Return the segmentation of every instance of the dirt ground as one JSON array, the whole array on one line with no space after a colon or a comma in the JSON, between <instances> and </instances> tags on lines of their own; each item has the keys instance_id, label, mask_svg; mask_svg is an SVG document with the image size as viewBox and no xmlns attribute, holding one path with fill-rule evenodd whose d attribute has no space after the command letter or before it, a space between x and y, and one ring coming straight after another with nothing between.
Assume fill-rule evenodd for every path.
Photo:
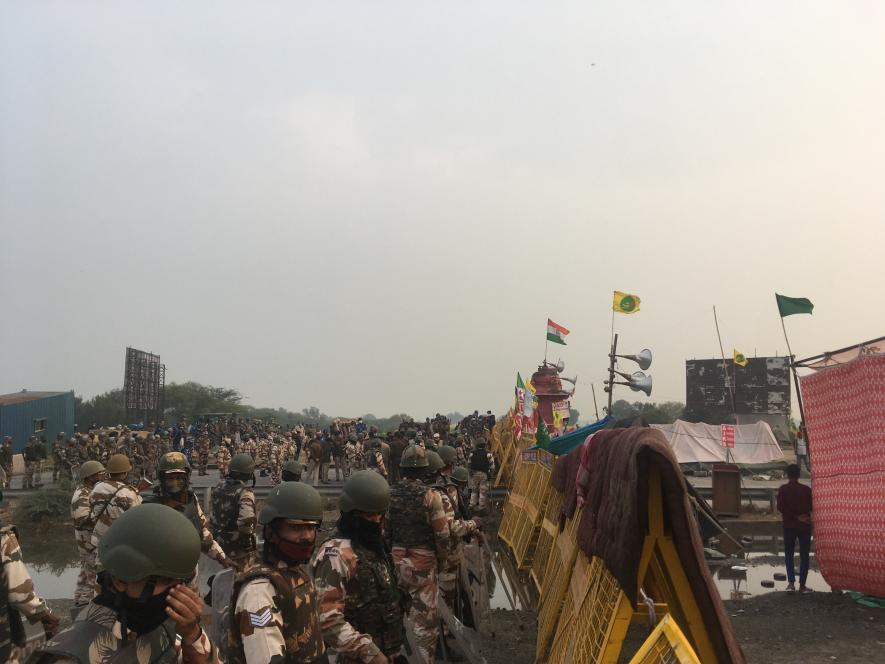
<instances>
[{"instance_id":1,"label":"dirt ground","mask_svg":"<svg viewBox=\"0 0 885 664\"><path fill-rule=\"evenodd\" d=\"M774 592L743 600L725 602L738 640L750 664L786 664L791 663L812 664L835 662L868 663L885 661L885 609L872 609L859 606L849 596L823 592L801 595Z\"/></svg>"}]
</instances>

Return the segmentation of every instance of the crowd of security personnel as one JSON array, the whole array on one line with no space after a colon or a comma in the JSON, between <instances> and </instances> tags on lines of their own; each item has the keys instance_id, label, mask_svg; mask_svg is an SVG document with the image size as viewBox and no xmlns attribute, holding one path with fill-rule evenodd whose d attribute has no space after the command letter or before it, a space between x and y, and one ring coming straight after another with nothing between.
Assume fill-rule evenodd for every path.
<instances>
[{"instance_id":1,"label":"crowd of security personnel","mask_svg":"<svg viewBox=\"0 0 885 664\"><path fill-rule=\"evenodd\" d=\"M403 450L410 444L448 445L456 449L459 464L468 465L477 439L487 440L494 423L494 415L475 412L462 420L452 432L448 418L439 414L422 422L406 420L393 432L382 435L375 426L367 427L361 418L353 420L336 419L325 430L298 425L285 427L261 421L231 418L187 425L182 422L170 428L165 425L140 429L126 427L102 428L95 426L85 433L76 432L70 438L62 431L50 445L44 438L32 436L23 448L24 471L21 488L35 488L41 485L44 465L51 467L52 482L61 478L74 479L80 475L79 467L90 460L106 464L113 455L126 455L131 467L129 481L136 485L140 480L157 481L160 457L171 451L181 452L200 476L206 475L213 455L221 475L225 476L232 458L238 454L248 454L254 461L261 477L269 476L273 485L282 481L284 467L299 468L306 481L315 485L345 480L352 472L370 468L395 482L399 476L398 465ZM6 472L6 487L12 477L12 438L5 436L0 447L0 465Z\"/></svg>"},{"instance_id":2,"label":"crowd of security personnel","mask_svg":"<svg viewBox=\"0 0 885 664\"><path fill-rule=\"evenodd\" d=\"M323 513L320 495L303 474L303 464L293 459L282 465L279 482L258 511L254 493L256 457L246 451L231 455L220 482L213 490L208 520L191 486L192 465L184 451L165 451L152 471L158 482L146 496L130 483L138 474L129 455L120 451L79 462L76 467L80 482L70 503L81 568L74 597L78 616L72 626L56 635L58 621L34 591L12 531L0 530L0 546L7 575L6 601L33 622L41 621L50 640L28 662L218 662L220 645L228 662L326 661L329 651L341 661L383 662L397 658L404 641L404 618L408 618L420 660L433 661L440 628L437 597L453 605L463 543L483 526L472 510L486 511L485 488L494 471L494 460L487 447L488 429L483 427L476 438L434 431L432 427L402 428L384 440L374 429L329 431L327 436L363 444L375 453L377 463L343 464L344 481L334 536L316 548ZM213 644L201 626L203 601L196 591L197 561L201 552L237 573L230 636L224 644ZM14 661L13 641L0 616L0 659ZM131 436L122 430L111 438L122 439L125 450ZM312 442L326 438L314 432Z\"/></svg>"}]
</instances>

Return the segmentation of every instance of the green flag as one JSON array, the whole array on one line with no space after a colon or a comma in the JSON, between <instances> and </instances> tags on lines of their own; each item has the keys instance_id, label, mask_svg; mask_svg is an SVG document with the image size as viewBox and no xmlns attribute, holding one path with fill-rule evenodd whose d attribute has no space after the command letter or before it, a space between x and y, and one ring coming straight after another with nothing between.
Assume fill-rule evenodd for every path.
<instances>
[{"instance_id":1,"label":"green flag","mask_svg":"<svg viewBox=\"0 0 885 664\"><path fill-rule=\"evenodd\" d=\"M536 435L535 437L537 446L543 449L548 449L551 442L548 430L540 410L537 412L538 418L538 425Z\"/></svg>"},{"instance_id":2,"label":"green flag","mask_svg":"<svg viewBox=\"0 0 885 664\"><path fill-rule=\"evenodd\" d=\"M780 316L783 317L795 314L811 314L814 306L810 300L806 298L793 298L776 294L776 298Z\"/></svg>"}]
</instances>

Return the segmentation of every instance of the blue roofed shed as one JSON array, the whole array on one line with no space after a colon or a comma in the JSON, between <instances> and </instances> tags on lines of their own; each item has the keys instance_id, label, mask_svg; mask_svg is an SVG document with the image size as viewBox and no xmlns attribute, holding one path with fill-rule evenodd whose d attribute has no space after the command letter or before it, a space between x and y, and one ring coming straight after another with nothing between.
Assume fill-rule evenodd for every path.
<instances>
[{"instance_id":1,"label":"blue roofed shed","mask_svg":"<svg viewBox=\"0 0 885 664\"><path fill-rule=\"evenodd\" d=\"M60 432L65 432L68 437L74 432L74 391L62 392L30 391L24 390L20 392L0 396L0 439L6 436L11 436L13 440L14 453L20 453L31 435L44 436L51 443Z\"/></svg>"}]
</instances>

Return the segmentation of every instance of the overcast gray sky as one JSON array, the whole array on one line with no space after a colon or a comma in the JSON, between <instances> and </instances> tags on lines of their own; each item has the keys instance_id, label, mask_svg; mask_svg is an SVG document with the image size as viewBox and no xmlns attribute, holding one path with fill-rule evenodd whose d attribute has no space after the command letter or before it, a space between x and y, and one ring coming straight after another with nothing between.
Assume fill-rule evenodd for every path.
<instances>
[{"instance_id":1,"label":"overcast gray sky","mask_svg":"<svg viewBox=\"0 0 885 664\"><path fill-rule=\"evenodd\" d=\"M547 316L571 329L567 346L553 351L580 380L573 403L586 419L592 413L591 380L602 397L613 289L640 295L642 312L615 320L625 351L653 348L654 400L684 400L684 360L718 355L711 308L716 303L727 354L734 346L750 356L786 352L773 292L811 298L816 313L786 319L794 351L801 357L885 334L882 300L885 191L885 6L878 2L381 2L5 2L0 9L0 391L73 388L86 397L121 385L126 345L160 353L171 379L237 387L254 406L317 407L330 414L506 410L517 370L529 375L542 358Z\"/></svg>"}]
</instances>

